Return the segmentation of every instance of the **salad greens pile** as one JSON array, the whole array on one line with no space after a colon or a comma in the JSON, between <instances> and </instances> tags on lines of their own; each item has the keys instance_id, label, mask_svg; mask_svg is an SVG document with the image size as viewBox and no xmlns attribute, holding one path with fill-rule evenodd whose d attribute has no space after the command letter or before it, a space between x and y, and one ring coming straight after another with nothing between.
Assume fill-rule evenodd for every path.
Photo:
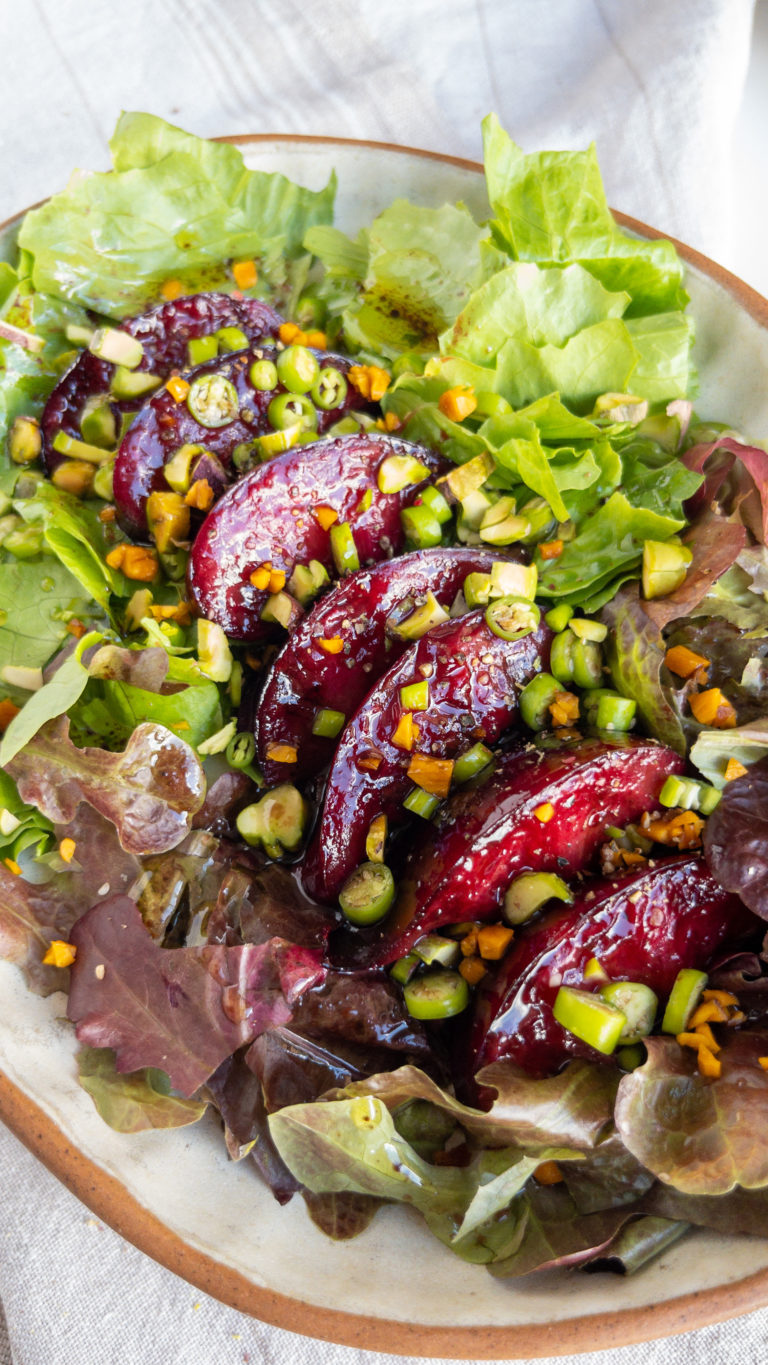
<instances>
[{"instance_id":1,"label":"salad greens pile","mask_svg":"<svg viewBox=\"0 0 768 1365\"><path fill-rule=\"evenodd\" d=\"M362 1231L383 1199L412 1205L450 1249L504 1277L555 1264L588 1263L634 1271L693 1225L761 1232L768 1189L768 1079L756 1061L768 1055L766 965L754 952L720 963L720 979L749 1004L751 1031L728 1037L722 1078L704 1083L671 1040L652 1039L647 1063L628 1074L583 1061L542 1082L499 1062L484 1072L488 1110L467 1107L426 1072L419 1030L403 1033L401 1066L382 1053L380 1025L392 1003L383 987L348 981L336 1020L357 1018L356 1035L339 1047L325 1039L304 994L317 978L315 912L284 868L243 863L224 840L226 810L256 773L232 772L223 760L240 704L245 650L197 630L185 609L183 571L169 559L149 592L107 561L124 538L102 498L80 499L3 454L0 476L0 953L23 966L35 989L65 988L67 961L46 950L78 933L79 953L117 983L109 1017L87 1013L79 1077L105 1120L123 1133L195 1123L211 1105L222 1117L230 1156L251 1156L280 1199L301 1188L313 1218L337 1237ZM537 528L528 538L542 602L602 615L614 688L636 701L643 729L680 752L724 795L708 834L710 855L758 916L768 918L768 452L719 424L696 418L692 325L681 262L671 243L627 235L609 212L594 151L523 154L491 115L484 123L489 218L478 223L463 204L431 208L398 199L352 240L333 225L335 175L319 193L246 167L236 147L203 141L147 114L123 114L113 137L110 174L75 173L66 189L27 215L0 273L0 437L4 449L15 418L34 418L78 351L72 337L161 303L171 280L181 293L234 289L232 262L253 260L256 280L247 290L305 326L321 321L330 343L391 376L380 406L380 427L440 451L458 466L482 467L488 488L507 495ZM689 710L689 685L664 662L676 644L701 655L734 713L731 728L700 724ZM690 568L673 592L651 600L638 587L646 543L686 547ZM169 955L143 929L162 925L168 943L180 905L198 934ZM210 935L210 919L236 904L245 944ZM107 866L124 933L97 912ZM463 1151L460 1163L434 1163L449 1142ZM529 1179L556 1161L558 1184ZM730 759L749 774L725 785ZM466 413L445 397L477 396ZM542 553L542 541L563 542L555 558Z\"/></svg>"}]
</instances>

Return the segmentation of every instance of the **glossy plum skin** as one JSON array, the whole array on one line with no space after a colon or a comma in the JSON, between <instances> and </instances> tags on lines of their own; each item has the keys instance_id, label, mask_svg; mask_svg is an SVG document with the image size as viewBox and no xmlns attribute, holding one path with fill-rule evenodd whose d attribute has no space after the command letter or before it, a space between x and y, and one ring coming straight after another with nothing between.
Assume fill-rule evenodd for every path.
<instances>
[{"instance_id":1,"label":"glossy plum skin","mask_svg":"<svg viewBox=\"0 0 768 1365\"><path fill-rule=\"evenodd\" d=\"M230 480L239 477L232 464L232 454L236 446L272 430L266 411L275 395L286 391L282 385L270 390L257 390L250 382L249 371L254 359L274 360L279 352L271 346L258 346L204 364L186 372L188 382L202 375L219 374L231 381L237 391L240 407L237 419L219 428L204 427L193 417L184 399L178 402L164 386L144 405L121 443L114 470L114 496L122 528L135 539L147 539L145 507L147 497L154 490L167 490L162 468L180 446L187 443L202 445L216 456ZM352 409L367 406L357 391L350 383L343 402L333 409L318 412L318 430L321 434ZM332 366L346 375L352 362L336 354L315 351L320 367Z\"/></svg>"},{"instance_id":2,"label":"glossy plum skin","mask_svg":"<svg viewBox=\"0 0 768 1365\"><path fill-rule=\"evenodd\" d=\"M625 736L617 740L585 739L550 749L529 747L502 754L490 778L451 797L436 823L430 826L405 863L395 906L378 936L356 947L337 945L339 960L357 968L384 965L404 955L421 935L445 924L499 918L505 889L523 871L550 871L565 877L586 870L604 838L607 825L625 825L655 805L666 775L682 772L683 762L675 752L651 740Z\"/></svg>"},{"instance_id":3,"label":"glossy plum skin","mask_svg":"<svg viewBox=\"0 0 768 1365\"><path fill-rule=\"evenodd\" d=\"M332 758L337 740L312 735L312 726L318 708L336 709L351 717L386 668L390 668L411 644L387 628L388 619L408 602L421 602L428 591L448 610L469 573L486 572L503 556L486 547L438 547L411 553L350 575L319 601L294 630L272 666L260 698L255 723L259 765L269 784L313 776ZM277 763L266 756L270 742L291 744L298 751L296 764ZM334 656L316 648L317 638L341 638L349 648Z\"/></svg>"},{"instance_id":4,"label":"glossy plum skin","mask_svg":"<svg viewBox=\"0 0 768 1365\"><path fill-rule=\"evenodd\" d=\"M141 342L145 352L137 369L166 377L173 371L186 369L188 365L187 341L229 326L239 327L252 342L275 332L283 320L270 306L256 299L234 297L223 293L207 292L165 303L145 313L126 319L115 325ZM49 474L65 457L52 449L52 440L59 429L75 438L80 438L80 418L87 399L100 395L107 396L116 366L93 355L85 349L55 387L46 404L41 421L44 460ZM113 409L121 414L138 411L142 401L112 400Z\"/></svg>"},{"instance_id":5,"label":"glossy plum skin","mask_svg":"<svg viewBox=\"0 0 768 1365\"><path fill-rule=\"evenodd\" d=\"M551 1010L560 985L585 988L583 973L588 960L595 956L612 980L636 981L648 985L664 1004L680 968L705 969L718 946L743 932L752 917L737 898L718 887L699 855L670 858L609 879L593 880L568 908L550 913L520 929L513 947L487 981L483 980L477 997L471 1042L472 1071L500 1059L510 1059L534 1075L554 1072L571 1056L602 1060L602 1055L557 1024Z\"/></svg>"},{"instance_id":6,"label":"glossy plum skin","mask_svg":"<svg viewBox=\"0 0 768 1365\"><path fill-rule=\"evenodd\" d=\"M434 628L416 642L382 677L343 731L328 779L321 819L303 864L303 884L308 894L323 902L335 902L346 878L365 858L366 834L373 818L383 813L392 827L408 818L402 803L413 784L407 770L415 753L453 760L479 740L492 745L517 718L519 689L548 664L551 632L545 625L515 641L501 639L487 625L483 608ZM427 680L429 685L429 709L413 713L418 733L411 752L393 743L392 736L406 709L401 702L400 688ZM361 764L371 754L381 757L375 771Z\"/></svg>"},{"instance_id":7,"label":"glossy plum skin","mask_svg":"<svg viewBox=\"0 0 768 1365\"><path fill-rule=\"evenodd\" d=\"M189 562L188 587L198 613L217 623L233 638L250 642L264 637L265 627L259 616L268 595L250 584L250 575L266 560L289 578L295 566L317 558L334 575L330 529L324 529L313 513L320 506L333 508L340 522L350 522L361 566L399 554L404 540L399 512L412 502L425 480L394 494L381 494L377 482L377 469L390 454L414 454L434 475L443 469L440 457L420 447L378 433L330 438L292 449L261 466L230 488L208 515L196 537ZM361 499L370 491L370 506L361 509Z\"/></svg>"}]
</instances>

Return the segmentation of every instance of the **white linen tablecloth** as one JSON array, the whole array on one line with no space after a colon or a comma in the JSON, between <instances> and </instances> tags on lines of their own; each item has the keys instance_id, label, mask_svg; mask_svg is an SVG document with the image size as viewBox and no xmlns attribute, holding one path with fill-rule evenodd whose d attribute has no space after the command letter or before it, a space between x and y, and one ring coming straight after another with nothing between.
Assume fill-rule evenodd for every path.
<instances>
[{"instance_id":1,"label":"white linen tablecloth","mask_svg":"<svg viewBox=\"0 0 768 1365\"><path fill-rule=\"evenodd\" d=\"M727 259L735 194L730 179L731 144L749 55L752 0L437 0L132 0L0 0L3 72L0 108L0 219L63 186L74 166L100 169L108 164L106 142L121 108L151 110L199 134L286 131L388 140L473 157L480 156L479 119L492 108L524 148L582 146L595 139L611 203L715 256ZM216 1303L155 1264L98 1221L5 1130L0 1127L0 1294L7 1322L7 1343L0 1315L0 1365L277 1365L378 1365L391 1358L318 1342L260 1324ZM665 1365L673 1360L762 1365L768 1356L768 1309L720 1326L660 1342L611 1352L611 1365ZM607 1362L603 1353L577 1359Z\"/></svg>"}]
</instances>

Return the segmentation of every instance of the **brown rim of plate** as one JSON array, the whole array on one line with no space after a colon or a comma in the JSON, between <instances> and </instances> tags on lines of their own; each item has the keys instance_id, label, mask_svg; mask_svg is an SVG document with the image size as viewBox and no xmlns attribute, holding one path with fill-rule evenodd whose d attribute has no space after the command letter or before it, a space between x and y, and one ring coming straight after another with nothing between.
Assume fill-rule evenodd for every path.
<instances>
[{"instance_id":1,"label":"brown rim of plate","mask_svg":"<svg viewBox=\"0 0 768 1365\"><path fill-rule=\"evenodd\" d=\"M363 1316L306 1303L255 1285L240 1273L191 1246L136 1200L119 1181L82 1154L29 1096L0 1072L0 1119L59 1180L104 1222L161 1265L228 1306L285 1330L347 1346L402 1355L463 1359L540 1358L612 1349L690 1331L750 1312L768 1303L768 1269L711 1289L689 1293L649 1306L576 1317L548 1324L456 1326L421 1325ZM615 212L616 221L642 237L670 239L685 260L726 290L757 322L768 329L768 301L744 282L702 254L631 217ZM251 134L217 138L237 145L281 142L329 148L349 146L415 156L482 173L481 163L440 153L383 142L293 134ZM0 223L0 232L23 216L19 213Z\"/></svg>"}]
</instances>

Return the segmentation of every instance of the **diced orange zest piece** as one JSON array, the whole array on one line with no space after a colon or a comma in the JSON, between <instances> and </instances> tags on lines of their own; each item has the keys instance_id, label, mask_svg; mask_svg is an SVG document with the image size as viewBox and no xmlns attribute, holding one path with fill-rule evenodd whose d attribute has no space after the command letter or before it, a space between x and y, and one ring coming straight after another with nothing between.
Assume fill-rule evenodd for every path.
<instances>
[{"instance_id":1,"label":"diced orange zest piece","mask_svg":"<svg viewBox=\"0 0 768 1365\"><path fill-rule=\"evenodd\" d=\"M547 561L559 558L563 554L564 544L563 539L555 539L555 540L541 543L538 548L542 559Z\"/></svg>"},{"instance_id":2,"label":"diced orange zest piece","mask_svg":"<svg viewBox=\"0 0 768 1365\"><path fill-rule=\"evenodd\" d=\"M295 746L283 743L274 742L267 745L266 756L270 761L286 763L295 763L297 760L297 750Z\"/></svg>"},{"instance_id":3,"label":"diced orange zest piece","mask_svg":"<svg viewBox=\"0 0 768 1365\"><path fill-rule=\"evenodd\" d=\"M314 509L314 515L316 520L323 530L329 530L332 525L338 521L338 514L335 510L328 506L321 505Z\"/></svg>"},{"instance_id":4,"label":"diced orange zest piece","mask_svg":"<svg viewBox=\"0 0 768 1365\"><path fill-rule=\"evenodd\" d=\"M13 703L9 698L0 699L0 733L4 733L10 723L19 712L20 708Z\"/></svg>"},{"instance_id":5,"label":"diced orange zest piece","mask_svg":"<svg viewBox=\"0 0 768 1365\"><path fill-rule=\"evenodd\" d=\"M476 409L477 405L474 389L470 386L458 385L442 393L438 401L439 410L451 421L460 423Z\"/></svg>"},{"instance_id":6,"label":"diced orange zest piece","mask_svg":"<svg viewBox=\"0 0 768 1365\"><path fill-rule=\"evenodd\" d=\"M270 594L278 593L285 587L286 579L286 575L284 571L278 570L272 570L269 576L268 586Z\"/></svg>"},{"instance_id":7,"label":"diced orange zest piece","mask_svg":"<svg viewBox=\"0 0 768 1365\"><path fill-rule=\"evenodd\" d=\"M709 1045L706 1038L701 1033L690 1031L685 1031L675 1036L679 1045L697 1050L708 1049Z\"/></svg>"},{"instance_id":8,"label":"diced orange zest piece","mask_svg":"<svg viewBox=\"0 0 768 1365\"><path fill-rule=\"evenodd\" d=\"M401 424L400 420L395 413L390 411L385 414L382 418L377 419L376 425L379 430L391 433L400 429Z\"/></svg>"},{"instance_id":9,"label":"diced orange zest piece","mask_svg":"<svg viewBox=\"0 0 768 1365\"><path fill-rule=\"evenodd\" d=\"M702 1000L706 1002L711 1001L715 1001L724 1007L731 1006L738 1006L739 1002L738 997L729 991L713 988L707 988L702 993Z\"/></svg>"},{"instance_id":10,"label":"diced orange zest piece","mask_svg":"<svg viewBox=\"0 0 768 1365\"><path fill-rule=\"evenodd\" d=\"M745 775L748 771L747 767L734 757L730 757L725 768L724 777L725 782L730 782Z\"/></svg>"},{"instance_id":11,"label":"diced orange zest piece","mask_svg":"<svg viewBox=\"0 0 768 1365\"><path fill-rule=\"evenodd\" d=\"M732 705L724 695L719 687L714 687L702 692L692 694L689 699L690 707L696 719L700 724L717 728L733 728L736 724L736 712Z\"/></svg>"},{"instance_id":12,"label":"diced orange zest piece","mask_svg":"<svg viewBox=\"0 0 768 1365\"><path fill-rule=\"evenodd\" d=\"M176 604L151 604L150 613L153 619L160 621L172 620L183 627L191 623L191 610L188 602L182 601Z\"/></svg>"},{"instance_id":13,"label":"diced orange zest piece","mask_svg":"<svg viewBox=\"0 0 768 1365\"><path fill-rule=\"evenodd\" d=\"M318 637L315 642L327 653L334 655L343 651L344 643L340 637L329 637L331 638Z\"/></svg>"},{"instance_id":14,"label":"diced orange zest piece","mask_svg":"<svg viewBox=\"0 0 768 1365\"><path fill-rule=\"evenodd\" d=\"M174 375L166 381L165 387L177 403L180 403L186 399L190 386L187 380L178 375Z\"/></svg>"},{"instance_id":15,"label":"diced orange zest piece","mask_svg":"<svg viewBox=\"0 0 768 1365\"><path fill-rule=\"evenodd\" d=\"M65 941L59 940L52 940L42 960L45 965L51 965L61 968L69 967L76 958L77 950L75 946Z\"/></svg>"},{"instance_id":16,"label":"diced orange zest piece","mask_svg":"<svg viewBox=\"0 0 768 1365\"><path fill-rule=\"evenodd\" d=\"M726 1021L729 1026L735 1026L744 1022L747 1016L742 1010L734 1010Z\"/></svg>"},{"instance_id":17,"label":"diced orange zest piece","mask_svg":"<svg viewBox=\"0 0 768 1365\"><path fill-rule=\"evenodd\" d=\"M441 798L448 797L455 761L436 758L430 755L415 754L411 760L408 769L408 775L411 780L422 789Z\"/></svg>"},{"instance_id":18,"label":"diced orange zest piece","mask_svg":"<svg viewBox=\"0 0 768 1365\"><path fill-rule=\"evenodd\" d=\"M641 823L641 830L656 842L684 850L701 846L701 833L704 827L704 820L693 811L673 811Z\"/></svg>"},{"instance_id":19,"label":"diced orange zest piece","mask_svg":"<svg viewBox=\"0 0 768 1365\"><path fill-rule=\"evenodd\" d=\"M76 639L80 639L86 633L87 627L77 618L72 618L67 623L66 627L67 633L73 635Z\"/></svg>"},{"instance_id":20,"label":"diced orange zest piece","mask_svg":"<svg viewBox=\"0 0 768 1365\"><path fill-rule=\"evenodd\" d=\"M552 1160L548 1160L540 1164L533 1172L534 1178L539 1184L546 1185L554 1185L562 1182L564 1178L558 1163Z\"/></svg>"},{"instance_id":21,"label":"diced orange zest piece","mask_svg":"<svg viewBox=\"0 0 768 1365\"><path fill-rule=\"evenodd\" d=\"M460 949L463 957L469 957L477 954L478 948L478 926L474 925L460 941Z\"/></svg>"},{"instance_id":22,"label":"diced orange zest piece","mask_svg":"<svg viewBox=\"0 0 768 1365\"><path fill-rule=\"evenodd\" d=\"M414 737L413 733L414 727L413 713L409 712L403 712L392 735L392 742L398 747L410 751L413 747Z\"/></svg>"},{"instance_id":23,"label":"diced orange zest piece","mask_svg":"<svg viewBox=\"0 0 768 1365\"><path fill-rule=\"evenodd\" d=\"M347 377L349 381L363 397L370 401L379 402L391 383L391 377L388 372L374 365L354 365L349 369Z\"/></svg>"},{"instance_id":24,"label":"diced orange zest piece","mask_svg":"<svg viewBox=\"0 0 768 1365\"><path fill-rule=\"evenodd\" d=\"M264 561L250 576L250 580L251 585L260 590L265 590L268 588L272 571L272 566L271 561Z\"/></svg>"},{"instance_id":25,"label":"diced orange zest piece","mask_svg":"<svg viewBox=\"0 0 768 1365\"><path fill-rule=\"evenodd\" d=\"M212 505L214 498L214 490L206 478L194 480L185 496L184 500L186 505L200 511L207 511Z\"/></svg>"},{"instance_id":26,"label":"diced orange zest piece","mask_svg":"<svg viewBox=\"0 0 768 1365\"><path fill-rule=\"evenodd\" d=\"M232 274L235 281L240 289L247 289L255 286L258 280L258 272L255 262L252 260L239 261L232 264Z\"/></svg>"},{"instance_id":27,"label":"diced orange zest piece","mask_svg":"<svg viewBox=\"0 0 768 1365\"><path fill-rule=\"evenodd\" d=\"M60 857L67 863L71 862L76 850L76 843L72 838L66 837L59 842L58 850Z\"/></svg>"},{"instance_id":28,"label":"diced orange zest piece","mask_svg":"<svg viewBox=\"0 0 768 1365\"><path fill-rule=\"evenodd\" d=\"M708 1000L700 1004L689 1021L689 1028L696 1030L702 1025L713 1023L721 1023L726 1021L728 1017L727 1011L717 1000Z\"/></svg>"},{"instance_id":29,"label":"diced orange zest piece","mask_svg":"<svg viewBox=\"0 0 768 1365\"><path fill-rule=\"evenodd\" d=\"M382 760L382 756L375 751L371 751L355 760L359 768L372 771L376 771L381 764Z\"/></svg>"},{"instance_id":30,"label":"diced orange zest piece","mask_svg":"<svg viewBox=\"0 0 768 1365\"><path fill-rule=\"evenodd\" d=\"M700 1074L709 1078L717 1078L721 1075L722 1067L721 1061L707 1048L703 1048L698 1052L697 1059L697 1063Z\"/></svg>"},{"instance_id":31,"label":"diced orange zest piece","mask_svg":"<svg viewBox=\"0 0 768 1365\"><path fill-rule=\"evenodd\" d=\"M763 1070L768 1071L768 1056L758 1057L758 1062L760 1066Z\"/></svg>"},{"instance_id":32,"label":"diced orange zest piece","mask_svg":"<svg viewBox=\"0 0 768 1365\"><path fill-rule=\"evenodd\" d=\"M555 695L552 702L548 707L552 720L553 726L558 727L570 725L579 718L579 701L577 696L567 691L559 691Z\"/></svg>"},{"instance_id":33,"label":"diced orange zest piece","mask_svg":"<svg viewBox=\"0 0 768 1365\"><path fill-rule=\"evenodd\" d=\"M100 521L105 524L114 522L116 518L116 508L112 505L108 505L99 510L98 516Z\"/></svg>"},{"instance_id":34,"label":"diced orange zest piece","mask_svg":"<svg viewBox=\"0 0 768 1365\"><path fill-rule=\"evenodd\" d=\"M460 963L458 968L459 972L470 985L474 985L478 983L486 973L487 969L479 957L467 957Z\"/></svg>"},{"instance_id":35,"label":"diced orange zest piece","mask_svg":"<svg viewBox=\"0 0 768 1365\"><path fill-rule=\"evenodd\" d=\"M315 329L305 333L305 345L317 349L325 349L327 345L327 335L321 330Z\"/></svg>"},{"instance_id":36,"label":"diced orange zest piece","mask_svg":"<svg viewBox=\"0 0 768 1365\"><path fill-rule=\"evenodd\" d=\"M696 653L685 646L674 646L666 651L664 662L669 671L683 678L687 678L693 675L700 667L705 669L710 666L710 662L707 658Z\"/></svg>"},{"instance_id":37,"label":"diced orange zest piece","mask_svg":"<svg viewBox=\"0 0 768 1365\"><path fill-rule=\"evenodd\" d=\"M17 876L21 876L21 869L18 863L13 859L9 857L3 858L4 866L14 875Z\"/></svg>"},{"instance_id":38,"label":"diced orange zest piece","mask_svg":"<svg viewBox=\"0 0 768 1365\"><path fill-rule=\"evenodd\" d=\"M703 1038L707 1047L711 1052L715 1053L720 1050L720 1046L716 1040L709 1024L705 1022L696 1026L692 1031Z\"/></svg>"},{"instance_id":39,"label":"diced orange zest piece","mask_svg":"<svg viewBox=\"0 0 768 1365\"><path fill-rule=\"evenodd\" d=\"M168 279L163 284L160 291L163 298L168 301L173 301L180 297L184 291L184 287L181 281L177 279Z\"/></svg>"},{"instance_id":40,"label":"diced orange zest piece","mask_svg":"<svg viewBox=\"0 0 768 1365\"><path fill-rule=\"evenodd\" d=\"M488 960L500 960L508 949L514 937L514 932L512 928L499 924L485 925L478 930L477 938L478 948L481 958Z\"/></svg>"},{"instance_id":41,"label":"diced orange zest piece","mask_svg":"<svg viewBox=\"0 0 768 1365\"><path fill-rule=\"evenodd\" d=\"M544 824L549 822L554 818L555 812L553 805L549 802L545 802L536 807L533 813L537 820Z\"/></svg>"},{"instance_id":42,"label":"diced orange zest piece","mask_svg":"<svg viewBox=\"0 0 768 1365\"><path fill-rule=\"evenodd\" d=\"M158 571L158 560L155 552L142 546L121 544L109 552L106 557L106 563L112 568L121 570L126 577L134 581L149 582L153 580Z\"/></svg>"},{"instance_id":43,"label":"diced orange zest piece","mask_svg":"<svg viewBox=\"0 0 768 1365\"><path fill-rule=\"evenodd\" d=\"M278 336L280 341L287 345L293 343L301 332L301 330L298 325L292 322L283 322L278 329Z\"/></svg>"}]
</instances>

